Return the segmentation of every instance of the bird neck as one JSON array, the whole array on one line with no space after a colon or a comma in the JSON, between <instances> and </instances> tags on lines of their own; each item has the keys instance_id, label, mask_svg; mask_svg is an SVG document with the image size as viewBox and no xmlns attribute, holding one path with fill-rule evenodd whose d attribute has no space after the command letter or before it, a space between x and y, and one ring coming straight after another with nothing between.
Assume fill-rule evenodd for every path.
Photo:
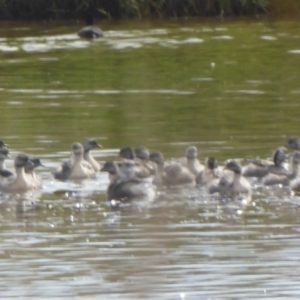
<instances>
[{"instance_id":1,"label":"bird neck","mask_svg":"<svg viewBox=\"0 0 300 300\"><path fill-rule=\"evenodd\" d=\"M89 161L92 157L90 153L90 150L86 150L88 151L85 151L83 156L85 160Z\"/></svg>"},{"instance_id":2,"label":"bird neck","mask_svg":"<svg viewBox=\"0 0 300 300\"><path fill-rule=\"evenodd\" d=\"M5 168L5 164L3 159L0 159L0 169L4 169Z\"/></svg>"},{"instance_id":3,"label":"bird neck","mask_svg":"<svg viewBox=\"0 0 300 300\"><path fill-rule=\"evenodd\" d=\"M15 168L16 172L16 181L21 182L27 182L26 174L25 171L24 167L17 167Z\"/></svg>"},{"instance_id":4,"label":"bird neck","mask_svg":"<svg viewBox=\"0 0 300 300\"><path fill-rule=\"evenodd\" d=\"M83 154L81 153L77 154L75 154L74 157L74 164L80 164L82 162L83 158Z\"/></svg>"},{"instance_id":5,"label":"bird neck","mask_svg":"<svg viewBox=\"0 0 300 300\"><path fill-rule=\"evenodd\" d=\"M292 166L292 177L296 178L297 177L299 176L299 170L300 172L299 165L298 163L293 163Z\"/></svg>"},{"instance_id":6,"label":"bird neck","mask_svg":"<svg viewBox=\"0 0 300 300\"><path fill-rule=\"evenodd\" d=\"M238 172L234 172L233 182L238 182L240 179L242 175L240 175L242 174Z\"/></svg>"}]
</instances>

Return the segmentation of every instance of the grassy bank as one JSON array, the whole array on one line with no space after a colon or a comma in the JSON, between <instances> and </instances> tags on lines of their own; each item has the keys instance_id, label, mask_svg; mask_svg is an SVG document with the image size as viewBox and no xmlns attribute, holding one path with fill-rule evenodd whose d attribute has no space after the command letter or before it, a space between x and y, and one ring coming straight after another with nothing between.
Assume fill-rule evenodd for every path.
<instances>
[{"instance_id":1,"label":"grassy bank","mask_svg":"<svg viewBox=\"0 0 300 300\"><path fill-rule=\"evenodd\" d=\"M235 16L265 14L273 14L277 16L298 15L300 10L300 0L0 0L0 16L1 20L49 20L58 19L62 20L73 19L80 19L84 17L88 11L93 11L97 19L106 18L116 19L133 18L150 18L154 17L165 18L175 17L228 16Z\"/></svg>"}]
</instances>

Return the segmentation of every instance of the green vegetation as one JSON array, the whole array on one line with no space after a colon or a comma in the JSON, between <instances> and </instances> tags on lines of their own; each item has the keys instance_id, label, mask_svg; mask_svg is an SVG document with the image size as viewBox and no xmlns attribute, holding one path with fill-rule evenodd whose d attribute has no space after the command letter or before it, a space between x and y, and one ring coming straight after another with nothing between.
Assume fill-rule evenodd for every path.
<instances>
[{"instance_id":1,"label":"green vegetation","mask_svg":"<svg viewBox=\"0 0 300 300\"><path fill-rule=\"evenodd\" d=\"M83 18L89 10L94 12L96 19L107 18L115 19L134 18L164 18L206 16L229 16L254 15L262 13L268 13L277 15L298 15L300 10L300 0L201 0L0 0L0 16L1 20L33 20L74 19Z\"/></svg>"}]
</instances>

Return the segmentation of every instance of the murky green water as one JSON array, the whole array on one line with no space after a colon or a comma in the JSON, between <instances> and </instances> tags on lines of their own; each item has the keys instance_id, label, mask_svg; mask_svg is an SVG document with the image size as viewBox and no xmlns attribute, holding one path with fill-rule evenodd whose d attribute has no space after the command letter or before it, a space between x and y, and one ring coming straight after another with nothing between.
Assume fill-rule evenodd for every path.
<instances>
[{"instance_id":1,"label":"murky green water","mask_svg":"<svg viewBox=\"0 0 300 300\"><path fill-rule=\"evenodd\" d=\"M275 23L243 22L223 23L213 22L104 24L105 38L91 43L77 39L76 32L81 26L40 24L9 24L0 28L0 137L12 147L12 156L19 151L39 155L48 168L38 171L45 184L39 193L17 196L1 195L0 212L0 248L1 280L0 293L2 297L46 298L161 299L272 298L298 298L299 259L299 197L285 190L272 190L255 193L253 202L241 216L235 207L225 207L199 190L170 191L152 204L137 204L122 211L112 211L104 199L108 181L105 174L99 174L95 181L87 181L80 185L53 181L50 173L68 156L71 143L89 137L95 137L105 149L94 154L101 162L115 155L118 148L128 145L134 146L143 145L152 150L161 150L167 158L182 156L187 145L193 144L198 147L201 159L213 154L220 162L229 158L270 157L274 149L285 144L289 136L299 136L299 106L300 28L298 23Z\"/></svg>"}]
</instances>

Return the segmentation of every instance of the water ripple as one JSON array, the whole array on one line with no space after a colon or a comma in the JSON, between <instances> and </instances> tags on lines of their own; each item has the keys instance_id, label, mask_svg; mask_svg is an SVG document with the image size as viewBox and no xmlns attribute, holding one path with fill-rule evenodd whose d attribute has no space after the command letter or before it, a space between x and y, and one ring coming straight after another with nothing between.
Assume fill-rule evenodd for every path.
<instances>
[{"instance_id":1,"label":"water ripple","mask_svg":"<svg viewBox=\"0 0 300 300\"><path fill-rule=\"evenodd\" d=\"M179 95L192 95L196 93L193 91L168 90L111 90L85 90L81 91L77 90L52 90L30 89L2 89L0 92L8 92L20 94L41 94L36 96L36 98L44 99L48 99L57 98L61 95L70 95L81 96L85 94L110 95L113 94L156 94Z\"/></svg>"},{"instance_id":2,"label":"water ripple","mask_svg":"<svg viewBox=\"0 0 300 300\"><path fill-rule=\"evenodd\" d=\"M277 37L273 36L267 36L263 35L265 36L260 36L260 39L268 41L274 41L278 39Z\"/></svg>"},{"instance_id":3,"label":"water ripple","mask_svg":"<svg viewBox=\"0 0 300 300\"><path fill-rule=\"evenodd\" d=\"M195 44L204 43L203 39L193 36L185 39L175 38L169 38L165 36L170 32L165 29L156 29L152 30L112 31L107 31L104 39L99 39L93 43L80 39L76 34L54 35L46 35L34 37L25 37L17 38L14 40L10 40L4 39L0 40L0 51L5 52L16 52L22 50L28 53L45 53L53 50L62 49L83 49L99 43L103 43L114 49L119 50L131 48L132 49L138 49L152 44L171 47L188 44ZM230 39L233 37L226 36L214 37L214 38L225 39ZM224 29L216 29L216 31L221 31Z\"/></svg>"},{"instance_id":4,"label":"water ripple","mask_svg":"<svg viewBox=\"0 0 300 300\"><path fill-rule=\"evenodd\" d=\"M262 95L266 94L266 92L259 90L228 90L224 92L229 93L238 93L242 94L255 95Z\"/></svg>"},{"instance_id":5,"label":"water ripple","mask_svg":"<svg viewBox=\"0 0 300 300\"><path fill-rule=\"evenodd\" d=\"M222 36L217 36L211 37L212 39L219 40L230 40L234 39L234 37L227 35L220 35Z\"/></svg>"}]
</instances>

